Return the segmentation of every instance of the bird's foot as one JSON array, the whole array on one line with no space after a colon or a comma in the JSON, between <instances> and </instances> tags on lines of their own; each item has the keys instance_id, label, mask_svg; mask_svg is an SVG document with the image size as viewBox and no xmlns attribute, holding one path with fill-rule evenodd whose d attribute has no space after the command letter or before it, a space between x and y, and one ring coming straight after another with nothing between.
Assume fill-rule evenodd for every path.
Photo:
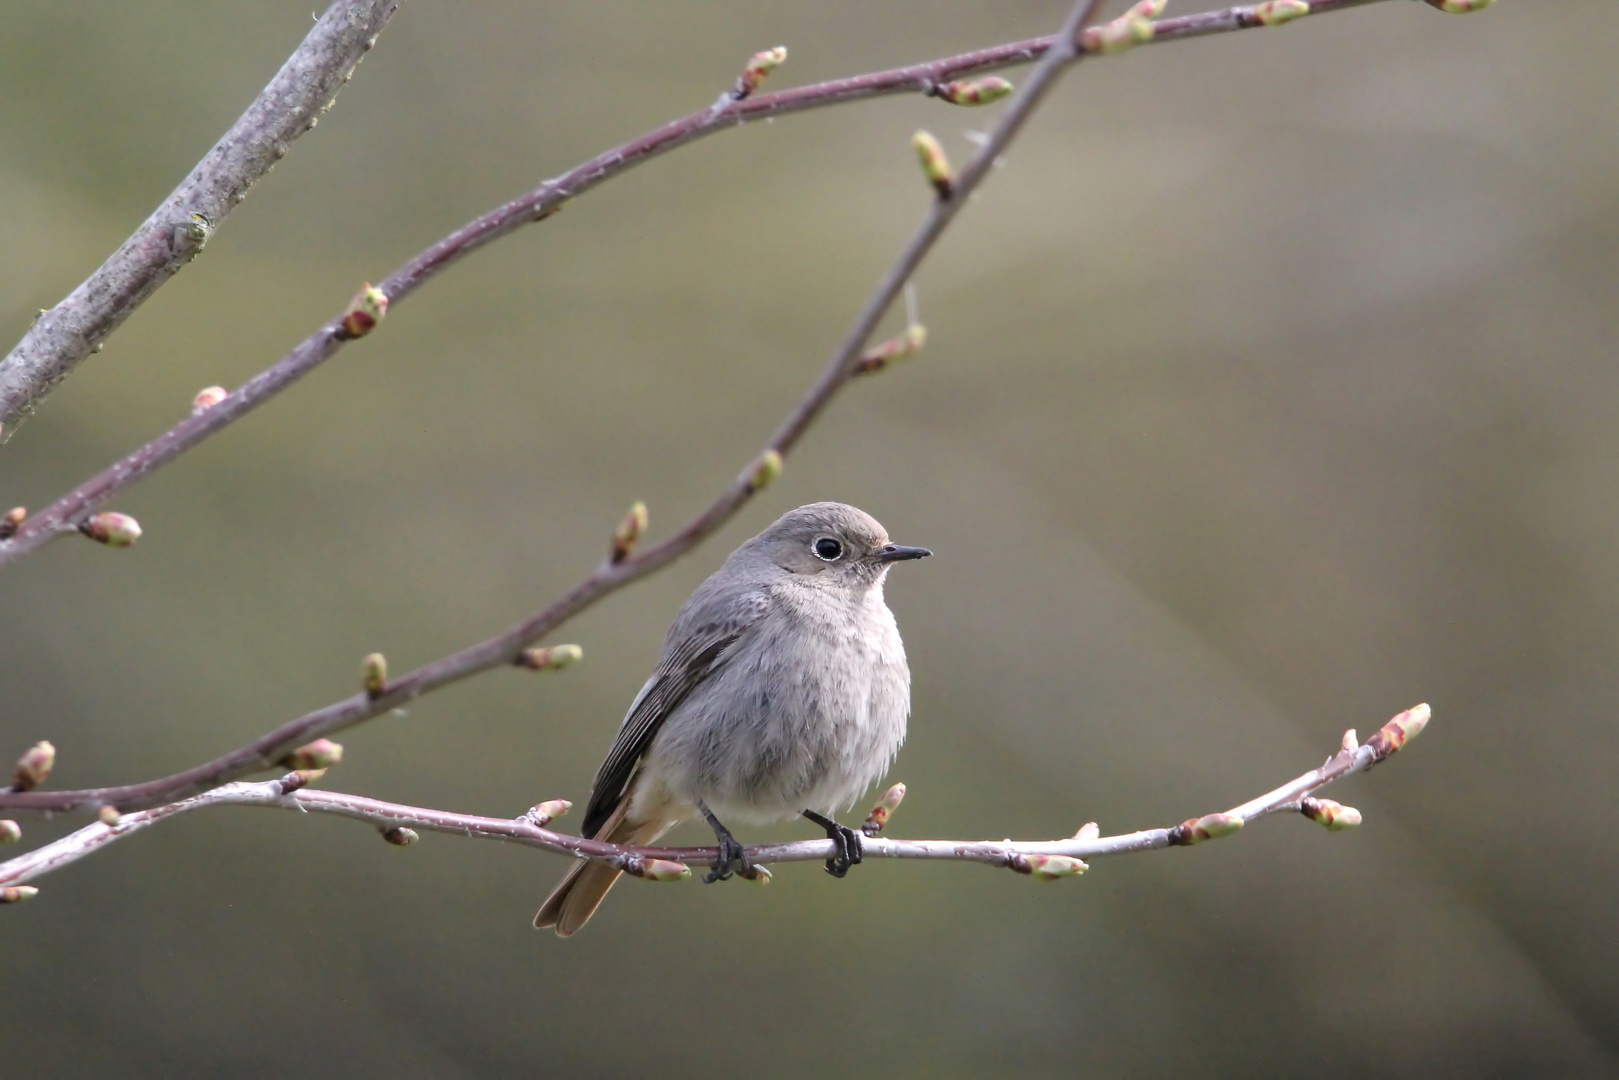
<instances>
[{"instance_id":1,"label":"bird's foot","mask_svg":"<svg viewBox=\"0 0 1619 1080\"><path fill-rule=\"evenodd\" d=\"M835 855L824 863L826 872L839 879L844 877L851 866L859 864L863 859L863 840L859 832L811 810L804 809L802 816L826 830L827 836L835 845Z\"/></svg>"},{"instance_id":2,"label":"bird's foot","mask_svg":"<svg viewBox=\"0 0 1619 1080\"><path fill-rule=\"evenodd\" d=\"M705 883L728 880L734 873L740 873L745 877L751 877L754 867L747 858L743 846L727 831L724 835L718 837L719 853L709 872L704 878Z\"/></svg>"},{"instance_id":3,"label":"bird's foot","mask_svg":"<svg viewBox=\"0 0 1619 1080\"><path fill-rule=\"evenodd\" d=\"M697 806L714 831L718 842L718 855L709 872L704 878L705 884L727 880L735 873L740 873L745 878L754 878L754 866L746 856L744 847L702 802L698 801Z\"/></svg>"}]
</instances>

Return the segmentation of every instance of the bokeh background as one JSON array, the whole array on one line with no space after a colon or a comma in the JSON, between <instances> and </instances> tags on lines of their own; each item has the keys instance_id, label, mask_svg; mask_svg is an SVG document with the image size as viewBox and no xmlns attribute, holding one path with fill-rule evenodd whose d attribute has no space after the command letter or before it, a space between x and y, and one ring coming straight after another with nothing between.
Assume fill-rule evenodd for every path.
<instances>
[{"instance_id":1,"label":"bokeh background","mask_svg":"<svg viewBox=\"0 0 1619 1080\"><path fill-rule=\"evenodd\" d=\"M1286 817L1205 848L1098 862L1084 879L1048 886L977 866L875 863L836 883L810 864L783 868L772 888L622 885L584 936L564 943L528 924L564 861L530 850L431 836L401 851L351 822L230 809L173 821L43 880L39 899L0 917L0 1057L30 1075L434 1076L1595 1075L1619 1068L1619 841L1612 826L1619 646L1619 104L1619 4L1506 2L1466 19L1396 2L1271 30L1153 48L1074 71L919 276L926 355L846 391L763 496L696 554L582 615L555 638L583 643L585 664L557 676L494 672L350 732L331 787L409 803L509 816L546 797L580 799L678 604L730 548L790 506L827 497L856 503L938 558L895 572L888 592L913 657L913 732L890 778L909 783L898 835L1038 838L1172 823L1256 796L1418 700L1434 703L1431 729L1390 765L1331 790L1367 817L1348 835ZM736 473L823 363L929 200L906 141L923 124L960 160L994 116L909 97L828 109L724 134L642 167L473 258L396 309L381 332L118 501L147 531L130 552L60 542L0 577L0 742L6 755L49 737L66 788L151 778L197 762L355 689L359 657L381 649L400 672L506 627L589 572L626 504L645 498L658 535L690 516ZM753 50L786 43L785 87L1048 32L1061 3L556 5L408 3L326 118L227 220L201 257L150 301L2 451L0 503L38 506L184 415L198 387L242 382L406 257L465 220L608 146L713 100ZM8 344L128 235L249 102L309 27L307 3L15 0L0 7L0 322ZM79 823L23 821L32 843Z\"/></svg>"}]
</instances>

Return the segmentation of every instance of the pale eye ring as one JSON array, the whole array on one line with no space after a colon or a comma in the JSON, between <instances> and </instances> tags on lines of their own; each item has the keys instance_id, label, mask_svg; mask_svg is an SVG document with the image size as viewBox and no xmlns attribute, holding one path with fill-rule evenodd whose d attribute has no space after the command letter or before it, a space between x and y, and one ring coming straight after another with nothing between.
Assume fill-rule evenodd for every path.
<instances>
[{"instance_id":1,"label":"pale eye ring","mask_svg":"<svg viewBox=\"0 0 1619 1080\"><path fill-rule=\"evenodd\" d=\"M833 537L821 537L812 546L812 550L816 557L826 562L834 562L843 556L844 550L842 543Z\"/></svg>"}]
</instances>

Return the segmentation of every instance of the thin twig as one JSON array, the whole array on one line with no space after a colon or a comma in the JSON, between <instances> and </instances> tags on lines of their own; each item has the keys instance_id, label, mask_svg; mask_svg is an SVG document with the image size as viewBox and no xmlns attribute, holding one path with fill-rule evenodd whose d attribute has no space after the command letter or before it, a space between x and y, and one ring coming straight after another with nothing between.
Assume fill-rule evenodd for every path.
<instances>
[{"instance_id":1,"label":"thin twig","mask_svg":"<svg viewBox=\"0 0 1619 1080\"><path fill-rule=\"evenodd\" d=\"M193 258L257 180L269 171L300 135L314 127L398 7L399 0L336 0L253 103L193 170L121 247L63 301L41 315L0 365L0 437L9 437L23 418L140 305Z\"/></svg>"},{"instance_id":2,"label":"thin twig","mask_svg":"<svg viewBox=\"0 0 1619 1080\"><path fill-rule=\"evenodd\" d=\"M868 338L907 281L1065 67L1081 56L1071 33L1066 47L1051 49L956 182L951 195L936 199L926 218L881 282L811 390L790 412L760 454L710 506L668 539L639 553L608 560L580 584L544 610L507 631L382 685L380 692L360 694L294 720L217 759L163 779L118 787L68 791L0 792L0 807L41 811L92 810L108 805L126 811L166 804L243 775L268 768L296 746L370 719L436 688L516 660L522 649L605 595L664 566L722 526L770 477L785 455L853 373ZM1100 0L1084 0L1075 8L1076 19L1099 7Z\"/></svg>"},{"instance_id":3,"label":"thin twig","mask_svg":"<svg viewBox=\"0 0 1619 1080\"><path fill-rule=\"evenodd\" d=\"M153 824L193 810L222 805L258 806L343 816L367 822L382 831L419 830L516 843L574 857L599 859L629 870L653 860L685 865L713 863L718 849L623 846L547 830L548 815L498 819L395 804L352 795L304 788L310 773L292 773L278 780L227 784L182 801L96 823L0 865L0 888L33 881ZM1341 750L1322 765L1268 793L1223 813L1192 818L1178 825L1101 838L1090 825L1074 838L1052 841L903 840L869 836L863 840L863 858L936 859L977 862L1045 876L1080 872L1084 865L1052 864L1049 859L1081 860L1192 844L1229 835L1261 816L1304 809L1307 797L1346 775L1366 770L1387 759L1424 728L1431 714L1424 704L1395 717L1363 745L1356 745L1350 731ZM745 849L750 862L771 863L827 860L835 851L829 839L756 845Z\"/></svg>"},{"instance_id":4,"label":"thin twig","mask_svg":"<svg viewBox=\"0 0 1619 1080\"><path fill-rule=\"evenodd\" d=\"M900 93L931 93L940 81L1031 62L1045 56L1055 36L1016 42L920 64L768 94L760 94L707 107L606 152L478 218L429 247L385 279L379 287L392 306L470 252L558 211L566 201L662 154L716 132L750 122L822 107ZM11 539L0 541L0 567L4 567L58 537L73 533L88 515L143 478L268 401L337 352L348 339L340 314L324 324L275 364L247 381L216 405L187 418L22 522ZM1153 44L1259 27L1254 5L1157 21ZM1315 0L1312 14L1326 14L1383 0Z\"/></svg>"}]
</instances>

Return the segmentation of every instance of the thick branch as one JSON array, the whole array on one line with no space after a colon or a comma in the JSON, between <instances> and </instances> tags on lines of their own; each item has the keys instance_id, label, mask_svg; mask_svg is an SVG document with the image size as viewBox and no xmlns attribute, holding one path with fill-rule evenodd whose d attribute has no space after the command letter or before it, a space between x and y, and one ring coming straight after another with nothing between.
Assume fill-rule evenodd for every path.
<instances>
[{"instance_id":1,"label":"thick branch","mask_svg":"<svg viewBox=\"0 0 1619 1080\"><path fill-rule=\"evenodd\" d=\"M0 366L0 436L8 437L25 415L166 281L190 261L257 180L285 156L291 143L314 126L397 8L400 0L336 0L257 98L180 185L100 268L57 305L39 317Z\"/></svg>"},{"instance_id":2,"label":"thick branch","mask_svg":"<svg viewBox=\"0 0 1619 1080\"><path fill-rule=\"evenodd\" d=\"M887 308L1002 153L1065 67L1080 57L1071 32L1065 47L1051 49L953 186L951 194L936 200L923 223L882 281L814 386L785 419L759 457L710 506L669 539L634 555L605 563L570 592L533 617L505 632L387 683L379 693L358 695L295 720L218 759L163 779L121 787L68 791L0 792L0 807L60 811L110 806L126 811L164 804L270 766L299 744L370 719L436 688L514 661L524 647L554 630L567 619L609 593L664 566L718 529L769 479L763 464L785 455L858 367L862 348ZM1086 0L1075 9L1075 19L1096 8L1101 0Z\"/></svg>"},{"instance_id":3,"label":"thick branch","mask_svg":"<svg viewBox=\"0 0 1619 1080\"><path fill-rule=\"evenodd\" d=\"M342 816L364 821L383 831L410 829L516 843L574 857L598 859L631 870L652 860L683 864L711 864L719 855L716 849L623 846L565 835L542 827L548 818L497 819L401 805L351 795L302 788L309 774L293 773L278 780L224 785L180 802L90 825L39 849L0 864L0 887L21 885L52 872L148 826L192 810L225 805L259 806ZM1428 706L1422 704L1396 716L1364 745L1356 745L1350 731L1341 750L1322 765L1268 793L1223 813L1190 819L1177 825L1101 838L1089 826L1074 838L1052 841L901 840L870 836L864 840L864 858L937 859L986 863L1026 873L1041 873L1043 856L1082 860L1190 844L1231 834L1255 819L1279 812L1301 810L1308 796L1341 778L1384 761L1423 729L1429 718ZM745 849L750 862L771 863L826 860L835 853L829 839L758 845Z\"/></svg>"},{"instance_id":4,"label":"thick branch","mask_svg":"<svg viewBox=\"0 0 1619 1080\"><path fill-rule=\"evenodd\" d=\"M642 163L722 129L804 110L899 93L929 93L939 81L1031 62L1046 55L1054 38L1044 36L907 67L720 103L692 114L606 152L467 224L428 248L390 275L380 286L392 306L471 251L557 212L563 203ZM73 532L86 517L124 490L282 392L339 350L348 339L338 314L271 367L257 375L209 409L184 420L21 523L14 536L0 543L0 568L58 537ZM1262 26L1252 5L1158 21L1153 42L1174 41ZM1321 15L1382 0L1316 0L1311 12Z\"/></svg>"}]
</instances>

